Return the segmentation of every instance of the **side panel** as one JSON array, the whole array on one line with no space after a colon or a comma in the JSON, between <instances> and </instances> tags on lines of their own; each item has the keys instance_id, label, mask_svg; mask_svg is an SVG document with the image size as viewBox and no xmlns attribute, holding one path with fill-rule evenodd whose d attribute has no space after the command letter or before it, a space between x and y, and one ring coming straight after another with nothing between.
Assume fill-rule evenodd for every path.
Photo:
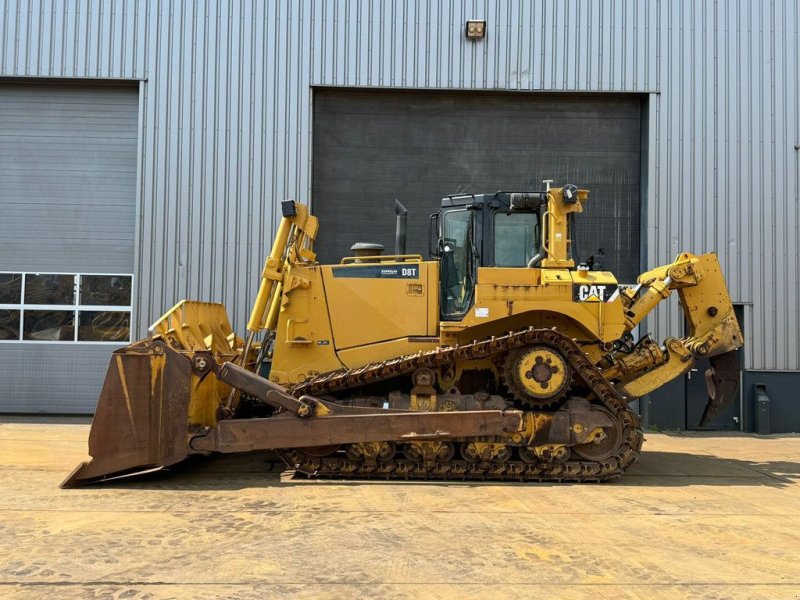
<instances>
[{"instance_id":1,"label":"side panel","mask_svg":"<svg viewBox=\"0 0 800 600\"><path fill-rule=\"evenodd\" d=\"M321 267L332 326L335 348L339 350L410 336L427 336L429 329L428 315L430 295L438 292L429 285L428 272L432 263L404 262L384 262L326 266Z\"/></svg>"},{"instance_id":2,"label":"side panel","mask_svg":"<svg viewBox=\"0 0 800 600\"><path fill-rule=\"evenodd\" d=\"M566 334L581 340L598 340L609 341L618 339L624 332L623 308L618 294L613 294L618 282L609 272L590 272L580 277L573 271L558 269L536 269L487 267L478 269L475 305L459 323L448 323L443 325L446 341L451 342L477 339L513 328L558 326ZM606 293L602 299L575 292L583 286L590 290L603 288ZM565 319L580 326L564 330ZM499 320L505 321L502 328L495 323Z\"/></svg>"},{"instance_id":3,"label":"side panel","mask_svg":"<svg viewBox=\"0 0 800 600\"><path fill-rule=\"evenodd\" d=\"M281 384L295 383L317 374L346 367L350 368L435 346L438 342L438 263L397 263L292 267L285 278L289 289L284 289L276 336L270 379ZM351 345L349 349L337 354L337 350L342 348L340 338ZM411 336L429 338L418 342L407 340ZM334 277L334 270L347 269L343 274ZM334 326L340 335L335 337ZM382 278L380 270L387 271Z\"/></svg>"}]
</instances>

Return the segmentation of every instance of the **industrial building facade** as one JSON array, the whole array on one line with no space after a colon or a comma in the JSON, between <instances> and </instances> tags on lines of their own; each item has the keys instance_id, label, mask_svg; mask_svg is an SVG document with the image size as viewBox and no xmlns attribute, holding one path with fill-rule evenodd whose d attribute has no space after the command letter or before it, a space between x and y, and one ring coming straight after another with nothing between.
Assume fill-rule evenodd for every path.
<instances>
[{"instance_id":1,"label":"industrial building facade","mask_svg":"<svg viewBox=\"0 0 800 600\"><path fill-rule=\"evenodd\" d=\"M111 350L143 335L151 322L181 298L225 302L236 330L242 331L284 198L308 201L323 223L318 246L321 260L337 261L356 240L391 244L395 197L409 207L409 251L425 252L428 215L447 193L542 188L545 178L590 188L590 203L577 238L583 255L605 248L605 266L630 283L642 269L671 261L680 251L718 252L746 339L740 401L714 423L713 428L755 430L757 410L769 408L772 431L800 431L800 263L800 108L800 10L793 0L697 2L693 0L310 0L254 2L64 1L0 0L0 412L88 413L93 410ZM706 397L700 370L646 399L640 406L646 425L694 429ZM646 321L657 338L683 334L683 319L674 301ZM483 36L471 37L470 19L483 24Z\"/></svg>"}]
</instances>

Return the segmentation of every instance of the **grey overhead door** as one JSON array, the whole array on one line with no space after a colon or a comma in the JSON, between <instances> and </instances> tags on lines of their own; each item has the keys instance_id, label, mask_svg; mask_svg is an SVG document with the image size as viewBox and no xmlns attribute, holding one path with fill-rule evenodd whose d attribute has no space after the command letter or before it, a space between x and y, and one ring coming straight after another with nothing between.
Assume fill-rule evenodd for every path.
<instances>
[{"instance_id":1,"label":"grey overhead door","mask_svg":"<svg viewBox=\"0 0 800 600\"><path fill-rule=\"evenodd\" d=\"M134 263L138 113L138 87L130 85L12 83L0 83L0 310L0 412L92 413L111 352L129 339L132 278Z\"/></svg>"},{"instance_id":2,"label":"grey overhead door","mask_svg":"<svg viewBox=\"0 0 800 600\"><path fill-rule=\"evenodd\" d=\"M317 246L321 261L338 261L355 241L383 243L390 252L394 246L393 198L399 198L409 210L407 251L427 254L427 219L443 196L461 191L480 193L502 190L540 190L544 179L553 179L558 184L572 183L591 190L586 214L577 221L577 251L585 259L601 246L608 253L602 264L625 282L633 282L640 271L640 176L641 98L634 95L590 95L367 91L316 89L314 97L313 176L313 212L322 220Z\"/></svg>"}]
</instances>

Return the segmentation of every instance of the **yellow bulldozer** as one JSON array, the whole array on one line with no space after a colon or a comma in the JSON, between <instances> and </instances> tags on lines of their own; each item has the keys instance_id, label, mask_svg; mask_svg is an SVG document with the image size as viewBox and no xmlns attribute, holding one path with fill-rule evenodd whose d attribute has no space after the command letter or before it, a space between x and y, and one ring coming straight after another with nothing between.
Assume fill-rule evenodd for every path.
<instances>
[{"instance_id":1,"label":"yellow bulldozer","mask_svg":"<svg viewBox=\"0 0 800 600\"><path fill-rule=\"evenodd\" d=\"M272 450L291 468L313 477L536 481L602 481L618 477L638 459L643 439L638 417L628 404L690 370L697 358L710 358L705 422L734 397L740 376L736 353L743 341L716 254L680 254L673 263L642 273L636 285L621 285L611 272L599 270L595 258L576 264L571 237L575 216L583 211L589 192L572 185L555 188L548 183L543 191L449 195L430 219L428 259L405 252L405 211L399 203L395 255L383 255L380 245L355 244L352 255L333 265L318 264L313 245L320 224L301 202L281 202L282 217L243 338L233 332L223 304L183 300L150 326L147 337L113 353L89 436L90 461L79 465L61 485L69 487L176 465L192 455ZM634 328L663 300L677 290L689 334L656 343L649 334L634 339Z\"/></svg>"}]
</instances>

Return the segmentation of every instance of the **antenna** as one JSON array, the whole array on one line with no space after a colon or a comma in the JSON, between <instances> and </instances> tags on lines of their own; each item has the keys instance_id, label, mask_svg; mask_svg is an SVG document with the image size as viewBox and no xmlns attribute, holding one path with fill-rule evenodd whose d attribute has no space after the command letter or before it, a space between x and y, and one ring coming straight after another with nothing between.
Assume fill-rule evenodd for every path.
<instances>
[{"instance_id":1,"label":"antenna","mask_svg":"<svg viewBox=\"0 0 800 600\"><path fill-rule=\"evenodd\" d=\"M461 184L458 185L456 191L453 195L453 196L457 196L463 194L468 189L472 186L472 183L467 183L462 190Z\"/></svg>"}]
</instances>

